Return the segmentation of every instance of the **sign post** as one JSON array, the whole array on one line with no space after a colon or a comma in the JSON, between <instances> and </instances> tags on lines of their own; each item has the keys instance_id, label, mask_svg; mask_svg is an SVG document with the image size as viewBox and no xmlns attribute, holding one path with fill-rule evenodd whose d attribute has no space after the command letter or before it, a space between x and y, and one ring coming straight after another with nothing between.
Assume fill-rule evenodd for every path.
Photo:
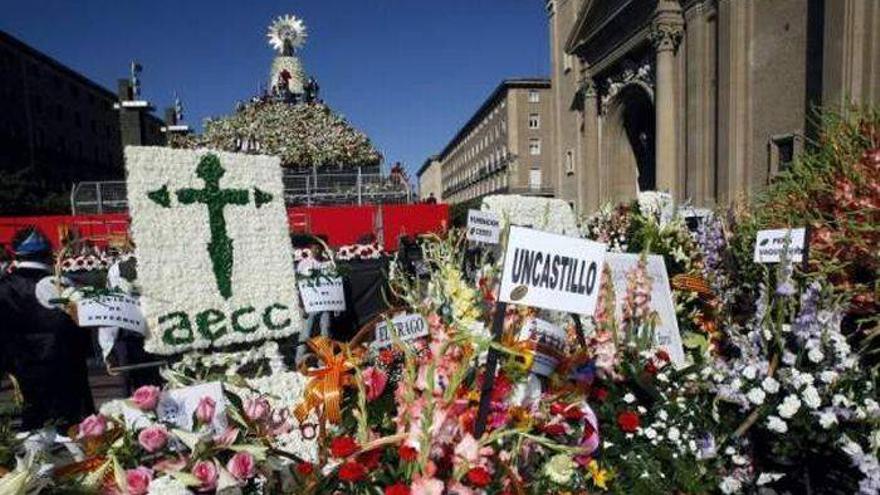
<instances>
[{"instance_id":1,"label":"sign post","mask_svg":"<svg viewBox=\"0 0 880 495\"><path fill-rule=\"evenodd\" d=\"M586 240L516 226L511 226L506 245L501 282L492 325L492 338L497 345L501 340L507 303L519 304L576 314L593 314L598 297L600 273L606 250L606 245ZM488 353L474 433L478 439L485 431L499 356L499 351L493 348Z\"/></svg>"}]
</instances>

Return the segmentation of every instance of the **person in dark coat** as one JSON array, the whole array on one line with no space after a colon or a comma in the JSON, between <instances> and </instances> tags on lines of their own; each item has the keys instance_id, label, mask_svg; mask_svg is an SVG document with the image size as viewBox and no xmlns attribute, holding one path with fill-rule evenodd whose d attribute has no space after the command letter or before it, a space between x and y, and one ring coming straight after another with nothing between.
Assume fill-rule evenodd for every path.
<instances>
[{"instance_id":1,"label":"person in dark coat","mask_svg":"<svg viewBox=\"0 0 880 495\"><path fill-rule=\"evenodd\" d=\"M51 246L45 236L36 228L27 228L16 233L12 244L15 258L15 266L11 273L0 281L0 376L9 372L17 378L24 400L21 425L26 431L53 424L62 432L95 411L89 383L86 360L88 349L89 333L75 323L70 316L50 301L58 296L53 279Z\"/></svg>"}]
</instances>

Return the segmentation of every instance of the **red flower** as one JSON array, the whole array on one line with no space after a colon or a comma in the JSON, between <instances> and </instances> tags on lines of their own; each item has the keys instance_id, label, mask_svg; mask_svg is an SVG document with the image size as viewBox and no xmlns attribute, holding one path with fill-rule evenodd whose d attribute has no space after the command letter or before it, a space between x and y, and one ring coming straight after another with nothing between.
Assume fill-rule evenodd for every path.
<instances>
[{"instance_id":1,"label":"red flower","mask_svg":"<svg viewBox=\"0 0 880 495\"><path fill-rule=\"evenodd\" d=\"M303 476L308 476L314 472L314 465L309 462L301 462L296 465L295 469L297 473Z\"/></svg>"},{"instance_id":2,"label":"red flower","mask_svg":"<svg viewBox=\"0 0 880 495\"><path fill-rule=\"evenodd\" d=\"M473 485L481 488L487 486L491 481L491 475L485 468L481 467L476 467L469 470L466 475L469 482Z\"/></svg>"},{"instance_id":3,"label":"red flower","mask_svg":"<svg viewBox=\"0 0 880 495\"><path fill-rule=\"evenodd\" d=\"M553 403L550 407L550 411L552 414L559 415L564 413L565 411L566 406L564 404L560 403Z\"/></svg>"},{"instance_id":4,"label":"red flower","mask_svg":"<svg viewBox=\"0 0 880 495\"><path fill-rule=\"evenodd\" d=\"M567 420L575 421L579 421L584 418L585 414L579 407L571 407L565 411L564 415Z\"/></svg>"},{"instance_id":5,"label":"red flower","mask_svg":"<svg viewBox=\"0 0 880 495\"><path fill-rule=\"evenodd\" d=\"M656 357L662 361L666 362L670 362L670 357L667 351L663 349L661 349L656 352Z\"/></svg>"},{"instance_id":6,"label":"red flower","mask_svg":"<svg viewBox=\"0 0 880 495\"><path fill-rule=\"evenodd\" d=\"M620 429L625 432L632 433L636 431L640 424L640 420L638 414L634 412L630 411L622 411L618 416L617 421Z\"/></svg>"},{"instance_id":7,"label":"red flower","mask_svg":"<svg viewBox=\"0 0 880 495\"><path fill-rule=\"evenodd\" d=\"M410 488L404 484L399 483L385 487L384 491L384 495L410 495Z\"/></svg>"},{"instance_id":8,"label":"red flower","mask_svg":"<svg viewBox=\"0 0 880 495\"><path fill-rule=\"evenodd\" d=\"M330 449L332 456L340 458L347 457L355 453L359 448L359 446L353 438L346 436L334 438L331 442Z\"/></svg>"},{"instance_id":9,"label":"red flower","mask_svg":"<svg viewBox=\"0 0 880 495\"><path fill-rule=\"evenodd\" d=\"M558 423L554 423L552 424L548 424L543 426L543 431L549 435L556 436L564 435L566 432L566 428L564 424Z\"/></svg>"},{"instance_id":10,"label":"red flower","mask_svg":"<svg viewBox=\"0 0 880 495\"><path fill-rule=\"evenodd\" d=\"M607 389L600 387L592 389L592 395L596 400L600 402L604 402L607 397L608 393Z\"/></svg>"},{"instance_id":11,"label":"red flower","mask_svg":"<svg viewBox=\"0 0 880 495\"><path fill-rule=\"evenodd\" d=\"M645 366L645 371L650 374L653 375L657 373L657 366L652 362L654 361L648 361Z\"/></svg>"},{"instance_id":12,"label":"red flower","mask_svg":"<svg viewBox=\"0 0 880 495\"><path fill-rule=\"evenodd\" d=\"M418 456L418 451L414 448L410 446L406 445L401 445L398 450L398 453L401 460L405 462L411 462L416 460Z\"/></svg>"},{"instance_id":13,"label":"red flower","mask_svg":"<svg viewBox=\"0 0 880 495\"><path fill-rule=\"evenodd\" d=\"M379 449L374 449L367 452L361 454L357 456L357 462L361 463L367 471L371 471L375 469L379 466L382 454L382 451Z\"/></svg>"},{"instance_id":14,"label":"red flower","mask_svg":"<svg viewBox=\"0 0 880 495\"><path fill-rule=\"evenodd\" d=\"M396 358L396 353L391 347L383 349L379 352L379 359L381 363L387 366L393 364Z\"/></svg>"},{"instance_id":15,"label":"red flower","mask_svg":"<svg viewBox=\"0 0 880 495\"><path fill-rule=\"evenodd\" d=\"M339 469L338 475L340 479L344 481L355 482L363 480L366 474L366 470L364 466L357 462L350 461L342 464Z\"/></svg>"}]
</instances>

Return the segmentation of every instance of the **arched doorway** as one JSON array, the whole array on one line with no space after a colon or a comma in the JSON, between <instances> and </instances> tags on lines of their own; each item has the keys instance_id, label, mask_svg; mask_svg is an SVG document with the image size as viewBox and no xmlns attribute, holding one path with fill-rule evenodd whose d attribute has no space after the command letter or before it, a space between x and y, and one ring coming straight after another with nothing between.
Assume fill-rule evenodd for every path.
<instances>
[{"instance_id":1,"label":"arched doorway","mask_svg":"<svg viewBox=\"0 0 880 495\"><path fill-rule=\"evenodd\" d=\"M608 112L605 139L606 160L609 182L611 199L632 199L638 192L656 189L655 139L655 111L652 94L649 88L640 83L635 82L626 85L617 92L612 101Z\"/></svg>"}]
</instances>

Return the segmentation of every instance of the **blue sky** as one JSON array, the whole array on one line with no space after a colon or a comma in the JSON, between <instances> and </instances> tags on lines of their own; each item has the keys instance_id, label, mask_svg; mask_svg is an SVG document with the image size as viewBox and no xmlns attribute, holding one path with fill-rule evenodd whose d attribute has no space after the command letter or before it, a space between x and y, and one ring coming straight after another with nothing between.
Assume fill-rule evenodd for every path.
<instances>
[{"instance_id":1,"label":"blue sky","mask_svg":"<svg viewBox=\"0 0 880 495\"><path fill-rule=\"evenodd\" d=\"M413 173L428 155L439 151L503 77L546 76L549 72L547 20L542 0L119 0L0 0L0 28L109 88L115 88L115 79L126 76L131 59L143 64L143 95L161 109L170 104L174 90L181 94L188 123L200 125L204 117L230 113L236 101L250 97L266 79L273 53L266 42L266 27L275 16L290 13L305 19L310 39L300 53L307 72L318 78L324 100L367 134L386 156L386 162L402 160Z\"/></svg>"}]
</instances>

